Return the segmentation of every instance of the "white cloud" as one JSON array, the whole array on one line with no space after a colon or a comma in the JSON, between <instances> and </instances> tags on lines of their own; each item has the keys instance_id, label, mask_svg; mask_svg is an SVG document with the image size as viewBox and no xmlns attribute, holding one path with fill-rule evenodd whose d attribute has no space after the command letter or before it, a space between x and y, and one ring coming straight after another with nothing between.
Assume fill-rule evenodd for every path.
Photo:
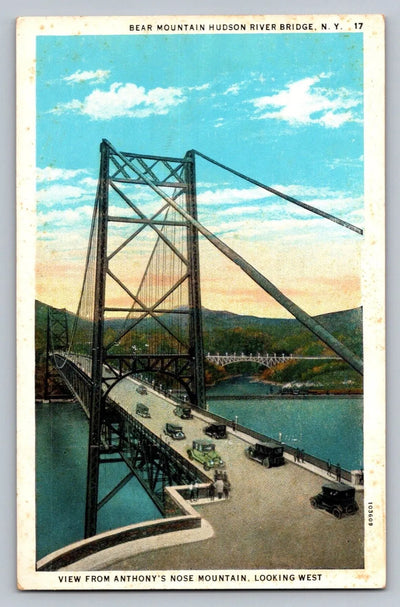
<instances>
[{"instance_id":1,"label":"white cloud","mask_svg":"<svg viewBox=\"0 0 400 607\"><path fill-rule=\"evenodd\" d=\"M73 199L77 200L82 198L84 196L88 196L89 194L86 190L78 186L59 184L55 184L45 188L38 190L37 195L38 202L47 206L50 206L62 204L70 204Z\"/></svg>"},{"instance_id":2,"label":"white cloud","mask_svg":"<svg viewBox=\"0 0 400 607\"><path fill-rule=\"evenodd\" d=\"M75 209L78 205L89 204L94 205L99 179L89 176L89 171L85 169L72 170L50 167L42 169L37 167L37 181L38 185L36 196L39 210L43 213L47 210L63 209L68 206ZM143 186L140 190L140 200L144 213L152 214L165 203L147 188ZM110 189L110 213L117 215L121 214L121 209L127 209L127 205L118 194ZM129 196L133 194L129 185L119 184L119 188ZM138 190L134 189L137 196Z\"/></svg>"},{"instance_id":3,"label":"white cloud","mask_svg":"<svg viewBox=\"0 0 400 607\"><path fill-rule=\"evenodd\" d=\"M221 210L217 212L219 217L224 217L228 216L229 217L237 215L245 215L246 217L249 215L253 215L258 213L260 216L265 212L265 208L263 208L257 205L247 205L244 207L233 207Z\"/></svg>"},{"instance_id":4,"label":"white cloud","mask_svg":"<svg viewBox=\"0 0 400 607\"><path fill-rule=\"evenodd\" d=\"M191 86L193 87L188 87L188 90L192 91L190 90L201 91L206 90L210 88L210 83L206 83L202 85Z\"/></svg>"},{"instance_id":5,"label":"white cloud","mask_svg":"<svg viewBox=\"0 0 400 607\"><path fill-rule=\"evenodd\" d=\"M271 188L289 196L296 198L308 198L312 197L327 198L340 195L340 192L334 191L329 188L324 186L320 187L298 184L283 185L279 184L273 184Z\"/></svg>"},{"instance_id":6,"label":"white cloud","mask_svg":"<svg viewBox=\"0 0 400 607\"><path fill-rule=\"evenodd\" d=\"M87 224L92 217L93 213L93 207L88 205L75 208L68 208L60 210L55 210L44 213L38 213L37 220L37 225L43 227L51 225L52 228L59 226L75 226L83 222Z\"/></svg>"},{"instance_id":7,"label":"white cloud","mask_svg":"<svg viewBox=\"0 0 400 607\"><path fill-rule=\"evenodd\" d=\"M56 105L51 111L50 109L50 113L59 114L70 111L77 111L77 112L81 111L83 107L83 103L76 99L72 100L72 101L61 104Z\"/></svg>"},{"instance_id":8,"label":"white cloud","mask_svg":"<svg viewBox=\"0 0 400 607\"><path fill-rule=\"evenodd\" d=\"M38 167L36 170L36 178L38 183L64 180L68 180L80 175L81 175L87 172L82 169L73 170L49 167L41 168Z\"/></svg>"},{"instance_id":9,"label":"white cloud","mask_svg":"<svg viewBox=\"0 0 400 607\"><path fill-rule=\"evenodd\" d=\"M107 91L96 89L81 101L75 99L70 102L56 106L51 113L61 113L71 111L87 115L96 120L106 120L122 116L143 118L155 114L167 114L171 109L187 100L183 89L174 87L163 88L159 87L146 91L144 87L131 83L124 84L120 83L113 83Z\"/></svg>"},{"instance_id":10,"label":"white cloud","mask_svg":"<svg viewBox=\"0 0 400 607\"><path fill-rule=\"evenodd\" d=\"M261 237L265 230L284 230L288 233L296 233L305 229L309 226L316 226L315 221L319 220L332 228L332 223L326 219L322 219L315 213L295 204L280 198L260 188L255 187L243 189L228 188L224 189L208 190L198 195L200 217L209 229L220 232L239 233L243 230L255 238L257 234ZM347 193L333 190L329 188L299 185L294 184L287 186L274 185L275 189L287 194L319 210L324 211L361 227L363 214L363 196L351 196ZM226 221L227 217L231 218L227 225Z\"/></svg>"},{"instance_id":11,"label":"white cloud","mask_svg":"<svg viewBox=\"0 0 400 607\"><path fill-rule=\"evenodd\" d=\"M313 206L320 206L325 207L330 205L343 207L351 205L358 206L362 205L363 201L361 197L353 198L340 191L336 191L326 187L318 187L299 184L286 185L274 184L271 188L281 193L307 203ZM198 194L198 203L204 206L234 204L245 204L250 201L260 200L266 198L279 197L271 192L259 187L252 187L250 188L222 188L213 190L209 189Z\"/></svg>"},{"instance_id":12,"label":"white cloud","mask_svg":"<svg viewBox=\"0 0 400 607\"><path fill-rule=\"evenodd\" d=\"M217 118L215 122L214 127L217 128L224 126L224 118L220 118L222 117L218 118Z\"/></svg>"},{"instance_id":13,"label":"white cloud","mask_svg":"<svg viewBox=\"0 0 400 607\"><path fill-rule=\"evenodd\" d=\"M268 242L268 246L275 244L281 246L285 243L292 245L299 243L305 243L310 244L316 242L325 243L349 240L357 242L360 237L353 232L317 216L309 215L307 219L289 218L269 219L264 216L252 217L234 217L228 222L214 222L207 225L208 229L222 238L225 242L231 241L234 247L236 241L253 243L258 242Z\"/></svg>"},{"instance_id":14,"label":"white cloud","mask_svg":"<svg viewBox=\"0 0 400 607\"><path fill-rule=\"evenodd\" d=\"M54 257L62 254L66 264L67 262L71 269L73 261L79 259L77 270L83 273L85 261L85 256L88 246L88 229L71 229L71 225L66 225L60 224L55 231L48 228L50 226L43 225L44 229L38 235L37 243L38 259L43 260L47 259L50 266L53 267L54 263ZM67 256L64 255L68 252Z\"/></svg>"},{"instance_id":15,"label":"white cloud","mask_svg":"<svg viewBox=\"0 0 400 607\"><path fill-rule=\"evenodd\" d=\"M38 213L38 226L42 226L46 224L51 224L52 227L59 226L76 226L80 224L88 225L88 220L92 220L93 210L93 205L86 204L78 206L59 209L45 210ZM123 232L126 231L127 235L132 234L132 227L121 224L114 224L112 230L114 232L119 231ZM111 205L109 208L109 215L121 215L121 208L116 206ZM125 212L126 217L130 215Z\"/></svg>"},{"instance_id":16,"label":"white cloud","mask_svg":"<svg viewBox=\"0 0 400 607\"><path fill-rule=\"evenodd\" d=\"M253 188L242 189L232 188L218 189L213 191L208 190L197 195L199 204L204 205L233 204L244 203L248 201L261 199L266 197L269 193L260 188L255 187Z\"/></svg>"},{"instance_id":17,"label":"white cloud","mask_svg":"<svg viewBox=\"0 0 400 607\"><path fill-rule=\"evenodd\" d=\"M335 113L331 111L325 114L318 122L320 124L329 128L337 128L341 126L345 123L351 121L353 118L353 114L350 112Z\"/></svg>"},{"instance_id":18,"label":"white cloud","mask_svg":"<svg viewBox=\"0 0 400 607\"><path fill-rule=\"evenodd\" d=\"M103 82L109 77L110 71L99 69L95 71L83 71L79 70L69 76L63 78L63 80L70 84L88 82L98 83Z\"/></svg>"},{"instance_id":19,"label":"white cloud","mask_svg":"<svg viewBox=\"0 0 400 607\"><path fill-rule=\"evenodd\" d=\"M342 167L349 168L358 167L356 168L361 168L364 161L363 154L357 158L351 157L347 157L337 158L326 162L326 164L329 168L334 169Z\"/></svg>"},{"instance_id":20,"label":"white cloud","mask_svg":"<svg viewBox=\"0 0 400 607\"><path fill-rule=\"evenodd\" d=\"M98 183L98 179L96 179L91 177L87 177L85 178L80 180L79 183L90 188L94 191L96 191Z\"/></svg>"},{"instance_id":21,"label":"white cloud","mask_svg":"<svg viewBox=\"0 0 400 607\"><path fill-rule=\"evenodd\" d=\"M225 91L223 94L223 95L227 95L231 94L234 95L238 95L239 91L240 91L241 85L240 83L234 83L227 89Z\"/></svg>"},{"instance_id":22,"label":"white cloud","mask_svg":"<svg viewBox=\"0 0 400 607\"><path fill-rule=\"evenodd\" d=\"M336 90L314 86L323 78L329 78L331 74L320 74L319 76L309 77L288 84L286 88L271 95L255 98L250 100L256 111L255 119L277 119L285 121L292 125L302 125L317 124L329 128L337 128L347 122L360 120L354 110L360 106L362 101L360 95L343 88Z\"/></svg>"},{"instance_id":23,"label":"white cloud","mask_svg":"<svg viewBox=\"0 0 400 607\"><path fill-rule=\"evenodd\" d=\"M328 198L312 199L311 201L307 201L307 204L321 210L323 210L329 213L334 214L339 211L354 211L352 210L363 208L363 197L354 197L342 195L342 196Z\"/></svg>"}]
</instances>

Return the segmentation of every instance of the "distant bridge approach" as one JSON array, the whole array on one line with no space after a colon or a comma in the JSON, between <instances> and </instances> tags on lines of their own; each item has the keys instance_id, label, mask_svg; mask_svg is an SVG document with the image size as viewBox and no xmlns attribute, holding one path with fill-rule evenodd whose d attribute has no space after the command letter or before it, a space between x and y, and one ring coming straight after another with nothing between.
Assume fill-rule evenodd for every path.
<instances>
[{"instance_id":1,"label":"distant bridge approach","mask_svg":"<svg viewBox=\"0 0 400 607\"><path fill-rule=\"evenodd\" d=\"M247 362L256 363L267 368L271 368L279 364L293 361L310 360L342 360L336 356L297 356L292 354L288 355L272 353L260 354L261 353L253 354L236 353L230 354L227 353L223 354L212 354L208 353L205 358L210 362L223 367L227 365L242 362Z\"/></svg>"}]
</instances>

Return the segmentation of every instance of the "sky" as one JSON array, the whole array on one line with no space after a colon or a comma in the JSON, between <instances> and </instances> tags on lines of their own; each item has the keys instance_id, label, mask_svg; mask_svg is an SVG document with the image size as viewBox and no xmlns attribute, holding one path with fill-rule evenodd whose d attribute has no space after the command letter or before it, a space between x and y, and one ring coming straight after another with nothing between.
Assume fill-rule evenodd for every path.
<instances>
[{"instance_id":1,"label":"sky","mask_svg":"<svg viewBox=\"0 0 400 607\"><path fill-rule=\"evenodd\" d=\"M37 36L36 79L37 204L36 297L46 303L76 311L80 293L99 168L99 145L105 137L119 150L146 154L182 157L192 148L250 177L363 228L363 70L361 33L281 34L212 34L80 36ZM289 297L311 315L352 308L361 305L360 276L362 236L301 209L199 158L197 166L198 213L201 222L244 257ZM267 317L287 317L288 313L209 244L200 237L202 303L206 308Z\"/></svg>"}]
</instances>

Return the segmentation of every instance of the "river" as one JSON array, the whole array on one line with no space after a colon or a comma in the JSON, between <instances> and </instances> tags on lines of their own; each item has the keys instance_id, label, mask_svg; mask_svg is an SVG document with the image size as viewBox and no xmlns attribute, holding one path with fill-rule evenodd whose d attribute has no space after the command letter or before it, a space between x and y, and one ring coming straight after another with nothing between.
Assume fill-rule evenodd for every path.
<instances>
[{"instance_id":1,"label":"river","mask_svg":"<svg viewBox=\"0 0 400 607\"><path fill-rule=\"evenodd\" d=\"M210 411L234 421L236 416L238 423L304 451L324 460L331 460L332 464L340 463L341 467L350 470L363 468L363 397L343 396L273 398L273 392L277 391L274 385L256 381L250 377L234 377L213 386L207 390L207 399ZM219 397L229 395L250 395L247 400L213 400L213 395ZM270 395L268 399L251 398L252 395L259 397L263 395Z\"/></svg>"},{"instance_id":2,"label":"river","mask_svg":"<svg viewBox=\"0 0 400 607\"><path fill-rule=\"evenodd\" d=\"M38 559L70 543L82 539L84 530L88 428L88 422L86 416L78 403L62 403L36 404L36 531L37 543L36 550ZM159 518L160 512L136 478L132 478L114 497L98 511L98 533L113 528ZM129 472L125 463L113 463L100 466L99 496L101 500Z\"/></svg>"}]
</instances>

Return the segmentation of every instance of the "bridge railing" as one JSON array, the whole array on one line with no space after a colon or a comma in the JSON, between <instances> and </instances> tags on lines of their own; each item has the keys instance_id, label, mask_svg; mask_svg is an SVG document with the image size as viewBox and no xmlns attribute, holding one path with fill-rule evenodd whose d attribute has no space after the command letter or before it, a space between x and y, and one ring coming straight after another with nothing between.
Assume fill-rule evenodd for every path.
<instances>
[{"instance_id":1,"label":"bridge railing","mask_svg":"<svg viewBox=\"0 0 400 607\"><path fill-rule=\"evenodd\" d=\"M327 473L330 471L332 479L338 477L340 472L340 479L350 482L354 481L352 471L342 468L338 463L330 464L329 460L324 460L301 450L301 457L298 452L298 448L289 445L285 443L279 443L284 445L285 452L293 456L294 459L300 457L299 461L303 463L308 463L320 469L322 472ZM213 419L218 423L224 424L232 428L234 423L237 430L242 432L261 442L272 441L279 444L278 440L258 432L252 429L228 419L213 412L207 411L207 416ZM205 414L205 410L190 404L191 408L201 414ZM171 395L165 390L160 392L179 402L183 402ZM356 484L363 485L362 480Z\"/></svg>"},{"instance_id":2,"label":"bridge railing","mask_svg":"<svg viewBox=\"0 0 400 607\"><path fill-rule=\"evenodd\" d=\"M299 462L308 463L318 468L324 473L328 473L329 469L329 461L321 459L301 450L300 454L298 449L259 432L209 411L207 411L207 416L213 419L218 423L224 424L231 428L246 434L260 442L272 441L278 444L282 444L286 453L292 455L294 459L300 457ZM353 482L353 475L351 471L343 468L332 463L330 470L333 479L339 476L339 470L340 472L340 479L350 482ZM192 409L197 411L202 414L205 413L204 409L198 408L192 405L191 406Z\"/></svg>"}]
</instances>

